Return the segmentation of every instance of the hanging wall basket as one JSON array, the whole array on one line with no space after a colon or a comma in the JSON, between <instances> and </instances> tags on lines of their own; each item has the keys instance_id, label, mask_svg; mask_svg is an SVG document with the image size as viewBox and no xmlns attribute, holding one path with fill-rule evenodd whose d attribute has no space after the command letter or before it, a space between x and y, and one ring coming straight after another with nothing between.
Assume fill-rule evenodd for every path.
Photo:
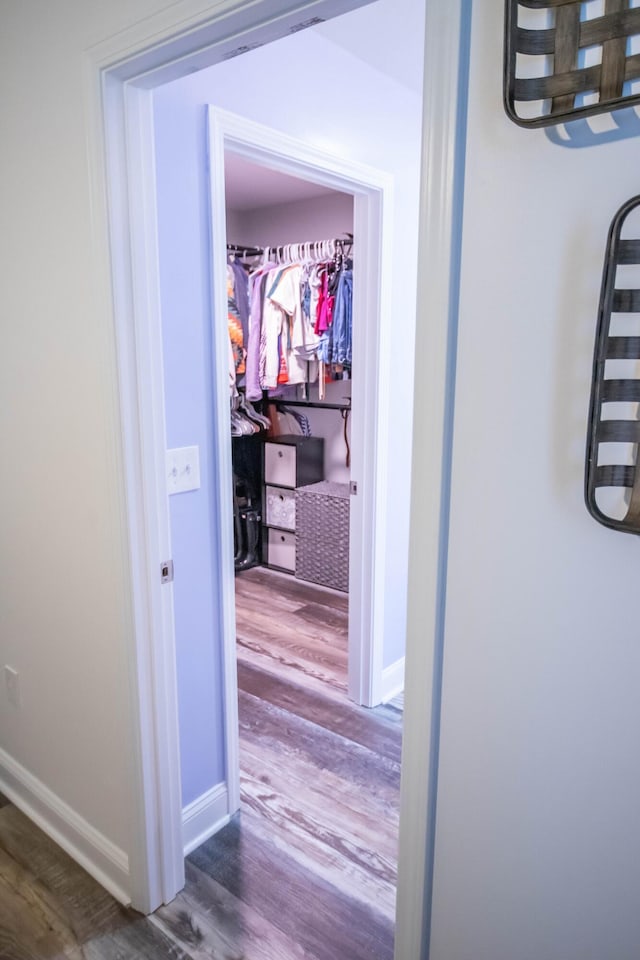
<instances>
[{"instance_id":1,"label":"hanging wall basket","mask_svg":"<svg viewBox=\"0 0 640 960\"><path fill-rule=\"evenodd\" d=\"M573 0L506 0L504 91L505 110L514 122L525 127L541 127L608 112L640 103L640 91L630 92L631 81L640 78L640 55L630 55L628 39L640 34L640 8L629 8L630 0L603 0L605 13L593 19L581 19L587 4ZM548 20L544 28L534 29L524 25L527 8ZM536 101L533 117L524 106ZM518 55L526 55L526 62L518 60ZM531 76L538 64L539 75Z\"/></svg>"},{"instance_id":2,"label":"hanging wall basket","mask_svg":"<svg viewBox=\"0 0 640 960\"><path fill-rule=\"evenodd\" d=\"M629 229L625 230L625 240L621 236L627 218L640 204L640 196L635 196L616 213L609 232L602 283L593 367L593 374L586 454L585 497L587 507L592 516L601 523L614 529L632 533L640 533L640 464L638 460L640 437L640 422L638 415L640 398L640 281L637 286L621 285L618 268L636 265L635 276L640 277L640 236L628 239ZM626 514L622 517L610 515L597 502L597 491L602 488L625 488ZM626 459L625 463L609 463L612 457L605 454L614 449L619 459ZM615 369L607 369L607 361L626 361ZM613 448L611 444L626 445Z\"/></svg>"}]
</instances>

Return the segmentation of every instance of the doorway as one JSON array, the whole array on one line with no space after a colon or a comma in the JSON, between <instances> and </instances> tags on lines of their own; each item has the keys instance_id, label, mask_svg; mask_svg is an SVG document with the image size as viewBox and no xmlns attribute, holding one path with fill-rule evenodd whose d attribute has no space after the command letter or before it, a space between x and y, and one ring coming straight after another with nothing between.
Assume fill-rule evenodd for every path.
<instances>
[{"instance_id":1,"label":"doorway","mask_svg":"<svg viewBox=\"0 0 640 960\"><path fill-rule=\"evenodd\" d=\"M147 141L152 105L148 90L163 81L222 59L241 38L247 50L246 22L228 21L224 41L212 42L210 28L214 18L201 29L201 21L153 25L97 47L91 58L97 69L91 103L97 126L100 121L100 70L105 70L105 109L109 140L112 233L118 250L129 250L126 238L132 238L132 261L115 259L116 324L120 359L122 418L134 590L135 634L130 655L137 682L132 697L134 748L138 773L132 791L132 805L139 828L131 849L132 890L136 904L145 910L180 887L180 876L171 877L172 847L176 847L175 806L179 801L176 756L173 644L158 614L167 604L167 594L161 592L156 562L166 553L166 512L155 485L164 455L164 425L157 419L157 383L151 375L153 352L145 350L155 314L153 290L154 264L154 200L149 193ZM428 117L431 149L425 154L426 186L421 202L421 214L430 209L422 240L422 293L419 314L423 322L419 345L432 373L419 392L430 415L422 421L420 451L438 451L438 456L418 459L414 468L417 529L413 557L421 560L419 580L415 564L410 639L413 663L408 756L412 766L405 768L404 900L401 915L402 955L420 955L423 939L429 852L432 804L427 794L434 778L428 749L432 727L430 696L434 647L440 632L438 622L443 590L441 575L443 544L441 495L446 498L447 481L441 474L439 452L446 437L444 413L448 394L448 310L456 296L450 287L456 233L452 200L459 185L457 122L461 16L460 8L436 2L427 6ZM270 29L280 36L300 17L299 12L278 14L273 3ZM92 144L92 169L98 185L103 184L101 139L97 133ZM250 39L259 39L262 27L256 27ZM124 148L124 132L133 131ZM181 45L170 45L180 33ZM421 625L427 625L426 643Z\"/></svg>"},{"instance_id":2,"label":"doorway","mask_svg":"<svg viewBox=\"0 0 640 960\"><path fill-rule=\"evenodd\" d=\"M356 557L350 568L356 571L355 587L350 588L352 608L351 625L356 641L356 667L371 636L370 628L362 629L362 623L371 624L374 612L389 606L389 590L381 583L377 589L371 580L382 575L390 557L385 556L384 524L391 521L386 506L388 458L383 455L388 443L384 433L393 407L390 364L394 351L383 349L390 336L388 325L392 312L389 281L394 253L390 239L394 219L392 174L375 169L358 160L339 158L305 142L218 108L210 110L208 153L212 203L211 224L214 274L225 261L221 255L228 239L224 231L224 156L226 152L314 182L319 186L351 196L355 210L351 227L356 239L357 258L354 297L362 323L354 322L354 354L358 359L358 375L354 382L352 443L353 473L359 488L350 508L357 532L349 538ZM215 479L206 483L208 489L218 490L213 517L218 535L214 538L225 623L226 781L230 814L238 807L237 744L232 740L237 726L230 721L235 700L235 636L232 598L228 596L233 583L232 551L227 538L231 529L230 502L228 351L227 331L224 323L215 327L211 354L214 358L214 450L211 459ZM215 316L227 316L226 274L214 280ZM184 341L187 335L185 317L191 312L183 282L176 324ZM184 138L176 129L177 118L172 113L166 124L173 143ZM177 557L174 593L178 605L181 601L181 582L178 572L183 562ZM198 804L206 800L204 791L199 795L183 794L185 805ZM170 173L183 184L189 171L173 164ZM205 839L205 829L189 838L188 849ZM168 269L178 272L178 251L172 252ZM171 341L167 353L172 361L178 354L180 345ZM195 753L192 738L188 738L182 756ZM155 158L159 168L165 157L162 142ZM212 833L221 823L212 816L208 832ZM406 387L405 382L394 385L397 397ZM166 246L161 228L161 259ZM180 191L181 210L185 204L184 188ZM182 785L191 786L186 771ZM178 628L179 650L184 632ZM163 295L164 304L169 301L171 290ZM193 704L193 680L188 695ZM178 234L171 223L171 239ZM409 222L405 222L405 233L409 236ZM413 254L403 251L405 261ZM161 204L167 200L158 191Z\"/></svg>"},{"instance_id":3,"label":"doorway","mask_svg":"<svg viewBox=\"0 0 640 960\"><path fill-rule=\"evenodd\" d=\"M389 224L392 187L389 175L357 163L347 163L281 133L218 108L208 108L214 303L215 316L227 316L226 242L225 158L233 157L283 175L297 178L322 190L341 191L353 198L353 231L357 238L358 266L353 279L353 300L362 316L367 316L367 326L354 324L353 352L360 359L357 379L348 382L349 410L356 427L351 431L349 479L356 483L357 496L349 498L349 595L348 693L352 700L370 707L379 702L382 673L382 632L376 575L375 557L380 548L376 518L381 513L385 466L375 454L382 431L380 412L388 408L389 376L383 372L388 359L380 354L382 322L389 290L388 276L376 266L389 258L389 229L383 230L384 217ZM214 391L218 406L214 436L217 500L219 593L222 607L226 718L226 777L229 790L229 813L237 809L237 744L235 738L236 623L234 613L234 571L227 537L233 527L229 480L233 470L229 446L228 334L224 323L214 329ZM345 390L338 382L326 388L341 393ZM270 534L266 522L262 528L267 538ZM343 473L332 472L332 476L343 478Z\"/></svg>"},{"instance_id":4,"label":"doorway","mask_svg":"<svg viewBox=\"0 0 640 960\"><path fill-rule=\"evenodd\" d=\"M355 256L353 196L260 164L225 149L226 257L229 331L234 345L235 380L230 383L234 516L236 638L239 668L277 674L298 686L322 690L346 702L348 695L348 655L358 656L362 645L348 642L349 607L361 605L358 577L350 591L349 578L352 382L357 373L357 358L352 349L353 300L352 283ZM267 322L279 322L281 334L269 344L274 357L261 369L259 335L266 317ZM305 357L287 344L283 352L281 336L302 331ZM354 664L351 688L359 691L359 663Z\"/></svg>"}]
</instances>

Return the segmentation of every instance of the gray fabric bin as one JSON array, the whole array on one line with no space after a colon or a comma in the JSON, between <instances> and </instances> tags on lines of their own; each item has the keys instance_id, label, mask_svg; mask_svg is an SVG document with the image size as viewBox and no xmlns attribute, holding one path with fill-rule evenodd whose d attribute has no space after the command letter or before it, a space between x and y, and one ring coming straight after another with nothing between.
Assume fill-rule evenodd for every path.
<instances>
[{"instance_id":1,"label":"gray fabric bin","mask_svg":"<svg viewBox=\"0 0 640 960\"><path fill-rule=\"evenodd\" d=\"M348 592L349 582L349 520L350 498L348 484L324 481L296 488L296 577L344 592Z\"/></svg>"}]
</instances>

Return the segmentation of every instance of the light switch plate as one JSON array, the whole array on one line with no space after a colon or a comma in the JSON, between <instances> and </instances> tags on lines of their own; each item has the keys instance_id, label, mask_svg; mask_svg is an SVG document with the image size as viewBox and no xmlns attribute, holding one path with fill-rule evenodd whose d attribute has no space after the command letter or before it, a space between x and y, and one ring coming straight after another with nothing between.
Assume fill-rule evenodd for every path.
<instances>
[{"instance_id":1,"label":"light switch plate","mask_svg":"<svg viewBox=\"0 0 640 960\"><path fill-rule=\"evenodd\" d=\"M189 447L175 448L167 450L166 458L167 472L167 490L170 495L200 489L199 446L193 446Z\"/></svg>"}]
</instances>

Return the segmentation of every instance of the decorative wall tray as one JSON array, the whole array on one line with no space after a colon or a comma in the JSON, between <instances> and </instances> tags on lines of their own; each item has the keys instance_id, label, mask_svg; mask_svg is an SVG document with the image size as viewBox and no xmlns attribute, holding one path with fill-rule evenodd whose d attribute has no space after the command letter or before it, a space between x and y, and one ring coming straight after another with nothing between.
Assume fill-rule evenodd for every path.
<instances>
[{"instance_id":1,"label":"decorative wall tray","mask_svg":"<svg viewBox=\"0 0 640 960\"><path fill-rule=\"evenodd\" d=\"M594 354L592 387L587 440L585 483L585 499L588 510L597 521L611 528L632 533L640 533L640 466L638 459L640 432L640 283L630 288L619 286L619 268L640 264L640 238L622 239L621 235L627 218L640 204L640 195L627 202L617 213L610 228L604 267ZM606 488L625 488L626 514L621 518L607 514L596 501L597 489ZM626 361L615 369L606 370L607 361ZM605 464L599 465L600 454L608 451L615 451L615 456L601 456ZM601 448L603 444L623 444L628 446ZM640 278L639 265L631 273ZM627 461L623 463L609 463L616 458Z\"/></svg>"},{"instance_id":2,"label":"decorative wall tray","mask_svg":"<svg viewBox=\"0 0 640 960\"><path fill-rule=\"evenodd\" d=\"M576 0L506 0L504 84L504 102L507 113L514 122L525 127L541 127L608 112L640 103L640 89L631 92L632 81L640 78L640 54L631 55L629 38L640 34L640 8L630 8L630 0L602 0L604 14L587 20L589 4ZM549 22L543 29L532 29L524 24L530 23L531 10ZM519 60L518 55L539 58L540 75L528 76L535 71L536 60ZM537 101L531 118L523 105Z\"/></svg>"}]
</instances>

